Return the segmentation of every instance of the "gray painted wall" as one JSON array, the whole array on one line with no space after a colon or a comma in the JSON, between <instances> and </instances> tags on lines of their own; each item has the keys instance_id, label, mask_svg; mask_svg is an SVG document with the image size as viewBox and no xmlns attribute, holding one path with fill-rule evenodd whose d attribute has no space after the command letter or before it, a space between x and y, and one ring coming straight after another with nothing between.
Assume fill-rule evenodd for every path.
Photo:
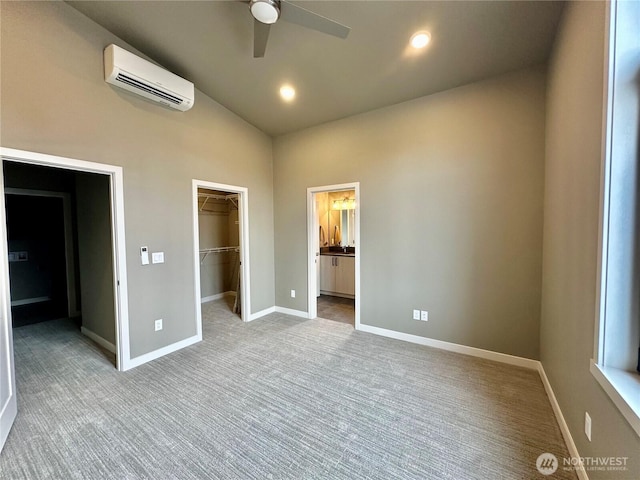
<instances>
[{"instance_id":1,"label":"gray painted wall","mask_svg":"<svg viewBox=\"0 0 640 480\"><path fill-rule=\"evenodd\" d=\"M550 64L547 99L543 284L541 334L541 359L581 456L629 456L628 470L624 472L589 472L590 479L640 479L640 440L589 372L589 362L593 355L597 270L598 227L600 188L605 17L605 4L598 2L575 2L566 9ZM592 416L592 442L588 441L583 432L585 410Z\"/></svg>"},{"instance_id":2,"label":"gray painted wall","mask_svg":"<svg viewBox=\"0 0 640 480\"><path fill-rule=\"evenodd\" d=\"M115 298L113 282L113 262L112 233L110 207L110 178L106 175L79 173L76 176L76 204L77 212L80 283L82 306L82 325L102 338L115 345Z\"/></svg>"},{"instance_id":3,"label":"gray painted wall","mask_svg":"<svg viewBox=\"0 0 640 480\"><path fill-rule=\"evenodd\" d=\"M369 325L530 358L538 358L542 243L545 73L543 69L529 69L277 138L274 142L274 184L277 305L307 311L306 222L306 188L357 181L361 182L361 322ZM429 323L411 320L413 308L429 310ZM289 298L290 289L297 289L297 299Z\"/></svg>"},{"instance_id":4,"label":"gray painted wall","mask_svg":"<svg viewBox=\"0 0 640 480\"><path fill-rule=\"evenodd\" d=\"M196 333L195 276L192 215L192 178L247 187L249 191L249 204L251 272L251 305L253 313L274 305L273 198L271 139L214 101L197 91L194 109L184 113L168 110L108 85L103 80L103 48L112 42L130 49L126 44L63 2L0 2L2 20L1 43L2 146L10 147L123 166L131 349L132 358L192 336ZM139 248L146 244L151 251L164 251L166 263L142 267L139 261ZM154 321L158 318L164 318L164 330L154 333Z\"/></svg>"}]
</instances>

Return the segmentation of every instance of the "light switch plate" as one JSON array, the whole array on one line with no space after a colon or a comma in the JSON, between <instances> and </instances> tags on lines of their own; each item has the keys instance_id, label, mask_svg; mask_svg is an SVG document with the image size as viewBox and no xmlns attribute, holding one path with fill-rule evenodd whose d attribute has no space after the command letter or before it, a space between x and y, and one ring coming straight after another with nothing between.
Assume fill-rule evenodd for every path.
<instances>
[{"instance_id":1,"label":"light switch plate","mask_svg":"<svg viewBox=\"0 0 640 480\"><path fill-rule=\"evenodd\" d=\"M164 263L164 252L153 252L152 255L152 262L153 264Z\"/></svg>"}]
</instances>

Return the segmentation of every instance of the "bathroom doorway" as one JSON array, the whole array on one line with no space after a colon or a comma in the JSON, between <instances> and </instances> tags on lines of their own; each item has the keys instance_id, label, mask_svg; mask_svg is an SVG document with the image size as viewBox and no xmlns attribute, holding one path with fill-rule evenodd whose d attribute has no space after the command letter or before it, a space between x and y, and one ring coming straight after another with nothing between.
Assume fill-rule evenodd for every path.
<instances>
[{"instance_id":1,"label":"bathroom doorway","mask_svg":"<svg viewBox=\"0 0 640 480\"><path fill-rule=\"evenodd\" d=\"M359 296L360 286L360 215L359 182L308 188L307 203L308 245L308 310L310 319L319 317L351 324L358 330L360 322L360 300Z\"/></svg>"}]
</instances>

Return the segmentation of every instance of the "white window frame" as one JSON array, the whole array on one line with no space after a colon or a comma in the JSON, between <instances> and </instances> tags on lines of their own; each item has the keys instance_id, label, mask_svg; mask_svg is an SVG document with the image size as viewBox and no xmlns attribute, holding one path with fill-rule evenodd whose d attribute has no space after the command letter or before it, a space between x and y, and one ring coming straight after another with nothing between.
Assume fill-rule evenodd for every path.
<instances>
[{"instance_id":1,"label":"white window frame","mask_svg":"<svg viewBox=\"0 0 640 480\"><path fill-rule=\"evenodd\" d=\"M606 331L607 270L608 264L607 254L609 246L609 229L612 156L612 134L614 126L613 108L615 77L615 46L617 1L608 2L605 37L605 66L603 108L603 139L599 236L598 255L598 287L596 299L596 321L594 333L594 356L590 363L590 370L595 378L635 431L640 437L640 375L636 372L631 372L605 365Z\"/></svg>"}]
</instances>

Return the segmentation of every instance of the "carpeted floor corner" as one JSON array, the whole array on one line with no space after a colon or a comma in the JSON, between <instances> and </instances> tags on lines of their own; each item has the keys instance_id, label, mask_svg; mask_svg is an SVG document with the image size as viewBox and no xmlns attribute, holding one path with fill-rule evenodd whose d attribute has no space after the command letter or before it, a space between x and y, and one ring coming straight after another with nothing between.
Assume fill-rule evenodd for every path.
<instances>
[{"instance_id":1,"label":"carpeted floor corner","mask_svg":"<svg viewBox=\"0 0 640 480\"><path fill-rule=\"evenodd\" d=\"M203 305L204 341L128 372L117 372L108 356L67 321L54 321L14 329L19 414L0 458L1 479L388 479L546 479L535 468L536 457L547 451L560 458L569 456L537 372L354 331L350 325L319 319L308 321L276 313L244 325L221 300ZM576 479L575 473L558 470L553 479Z\"/></svg>"}]
</instances>

